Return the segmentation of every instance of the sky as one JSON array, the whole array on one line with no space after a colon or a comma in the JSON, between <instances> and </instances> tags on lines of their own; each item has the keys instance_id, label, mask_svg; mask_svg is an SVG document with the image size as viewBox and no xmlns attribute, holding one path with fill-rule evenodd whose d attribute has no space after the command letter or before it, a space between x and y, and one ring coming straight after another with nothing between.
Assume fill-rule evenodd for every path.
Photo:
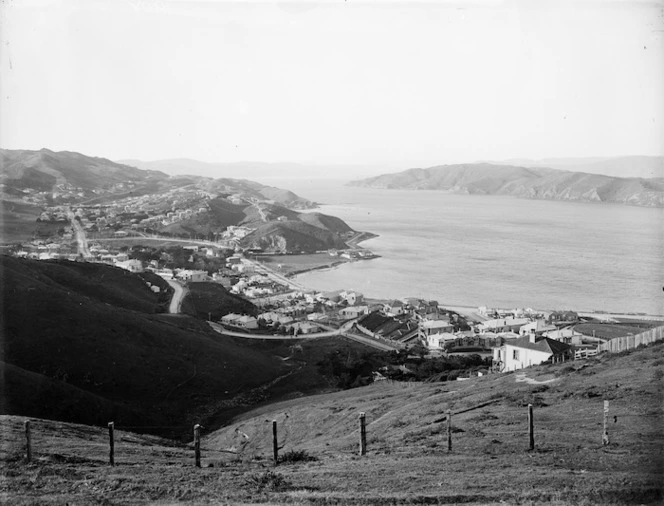
<instances>
[{"instance_id":1,"label":"sky","mask_svg":"<svg viewBox=\"0 0 664 506\"><path fill-rule=\"evenodd\" d=\"M6 0L0 4L0 144L3 148L68 150L113 159L151 160L186 157L209 162L249 161L411 167L489 159L645 155L664 155L664 1L453 1L397 2L391 1L259 2L136 0Z\"/></svg>"}]
</instances>

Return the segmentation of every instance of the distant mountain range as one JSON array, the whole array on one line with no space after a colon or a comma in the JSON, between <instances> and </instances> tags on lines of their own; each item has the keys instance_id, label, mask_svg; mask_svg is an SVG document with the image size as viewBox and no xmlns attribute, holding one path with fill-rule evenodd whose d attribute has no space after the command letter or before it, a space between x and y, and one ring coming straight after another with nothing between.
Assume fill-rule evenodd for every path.
<instances>
[{"instance_id":1,"label":"distant mountain range","mask_svg":"<svg viewBox=\"0 0 664 506\"><path fill-rule=\"evenodd\" d=\"M465 164L436 166L424 169L413 169L391 174L387 174L348 183L348 186L389 189L412 189L443 190L456 193L495 195L508 195L525 198L576 201L617 203L641 206L664 207L664 178L624 178L581 172L564 171L545 167L528 167L513 165L500 165L485 163Z\"/></svg>"},{"instance_id":2,"label":"distant mountain range","mask_svg":"<svg viewBox=\"0 0 664 506\"><path fill-rule=\"evenodd\" d=\"M221 177L240 178L245 178L263 181L297 179L323 179L348 178L359 175L367 175L375 174L380 170L385 170L385 165L370 165L356 164L350 165L317 163L313 164L282 162L271 163L246 161L242 162L212 163L186 158L179 158L150 161L144 161L133 159L122 160L118 162L143 169L162 171L171 175L185 175L194 174L202 176L217 178Z\"/></svg>"},{"instance_id":3,"label":"distant mountain range","mask_svg":"<svg viewBox=\"0 0 664 506\"><path fill-rule=\"evenodd\" d=\"M354 232L343 221L318 213L301 213L296 211L314 209L316 204L289 191L243 179L221 178L216 179L194 175L170 176L158 170L145 170L104 159L71 152L59 152L43 149L38 151L16 150L0 150L0 208L3 212L1 237L5 242L34 234L36 219L45 208L60 206L112 206L120 227L126 228L148 218L154 218L149 225L150 232L189 237L210 237L225 230L229 225L250 227L256 230L241 240L241 245L282 253L318 251L322 249L346 247L345 240ZM175 214L182 216L176 220L171 217Z\"/></svg>"}]
</instances>

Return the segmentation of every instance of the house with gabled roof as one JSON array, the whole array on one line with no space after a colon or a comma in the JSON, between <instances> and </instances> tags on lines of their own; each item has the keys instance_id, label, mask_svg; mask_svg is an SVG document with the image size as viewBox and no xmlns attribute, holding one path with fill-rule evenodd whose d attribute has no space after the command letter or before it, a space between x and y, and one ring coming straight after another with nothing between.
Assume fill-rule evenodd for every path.
<instances>
[{"instance_id":1,"label":"house with gabled roof","mask_svg":"<svg viewBox=\"0 0 664 506\"><path fill-rule=\"evenodd\" d=\"M570 345L561 342L547 337L538 337L534 334L506 341L503 345L493 349L493 363L495 368L500 372L512 371L540 364L549 360L556 361L562 361L571 357L572 349Z\"/></svg>"},{"instance_id":2,"label":"house with gabled roof","mask_svg":"<svg viewBox=\"0 0 664 506\"><path fill-rule=\"evenodd\" d=\"M383 310L387 316L397 316L401 315L405 313L405 308L403 302L394 299L391 303L385 304Z\"/></svg>"}]
</instances>

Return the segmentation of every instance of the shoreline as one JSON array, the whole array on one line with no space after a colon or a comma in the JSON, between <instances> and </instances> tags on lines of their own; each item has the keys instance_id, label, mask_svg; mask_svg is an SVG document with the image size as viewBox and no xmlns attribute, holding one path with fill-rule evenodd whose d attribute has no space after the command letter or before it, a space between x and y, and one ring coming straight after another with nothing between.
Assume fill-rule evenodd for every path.
<instances>
[{"instance_id":1,"label":"shoreline","mask_svg":"<svg viewBox=\"0 0 664 506\"><path fill-rule=\"evenodd\" d=\"M609 320L615 318L658 321L664 321L664 315L641 313L635 313L595 310L571 310L577 312L579 316L591 317L600 320ZM297 280L298 275L312 272L323 271L336 269L346 264L364 260L371 260L382 257L379 255L372 256L374 257L358 260L342 260L323 265L297 270L284 275L285 278ZM440 303L440 306L461 313L472 313L477 314L478 309L481 305L474 306L466 304L446 303ZM532 308L537 313L548 314L558 309L540 309ZM382 300L392 300L395 298L373 297L369 299ZM515 307L503 308L496 307L491 309L496 309L502 311L509 311ZM260 262L264 268L274 272L274 270L265 263ZM321 291L312 287L308 287L310 291ZM406 295L401 298L409 297Z\"/></svg>"}]
</instances>

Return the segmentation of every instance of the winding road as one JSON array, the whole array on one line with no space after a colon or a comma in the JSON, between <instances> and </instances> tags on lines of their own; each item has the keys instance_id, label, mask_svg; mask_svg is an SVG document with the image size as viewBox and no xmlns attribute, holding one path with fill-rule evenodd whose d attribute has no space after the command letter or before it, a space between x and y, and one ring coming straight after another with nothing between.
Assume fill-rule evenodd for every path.
<instances>
[{"instance_id":1,"label":"winding road","mask_svg":"<svg viewBox=\"0 0 664 506\"><path fill-rule=\"evenodd\" d=\"M169 307L169 314L180 314L181 310L182 301L187 292L186 288L182 286L179 282L172 280L166 280L169 284L174 290L174 293L171 300Z\"/></svg>"},{"instance_id":2,"label":"winding road","mask_svg":"<svg viewBox=\"0 0 664 506\"><path fill-rule=\"evenodd\" d=\"M77 220L75 215L71 209L72 208L67 208L67 216L70 222L75 233L77 242L78 250L78 254L85 258L89 258L92 256L88 246L87 238L86 238L84 230L79 220Z\"/></svg>"},{"instance_id":3,"label":"winding road","mask_svg":"<svg viewBox=\"0 0 664 506\"><path fill-rule=\"evenodd\" d=\"M358 342L382 351L390 351L399 350L398 346L392 346L385 342L379 341L363 336L351 333L350 331L355 324L355 320L351 320L338 329L334 329L319 324L321 327L329 329L325 331L311 334L301 334L294 336L259 334L230 331L226 329L221 325L213 322L208 322L212 329L222 335L247 339L272 340L316 339L321 338L339 336Z\"/></svg>"}]
</instances>

